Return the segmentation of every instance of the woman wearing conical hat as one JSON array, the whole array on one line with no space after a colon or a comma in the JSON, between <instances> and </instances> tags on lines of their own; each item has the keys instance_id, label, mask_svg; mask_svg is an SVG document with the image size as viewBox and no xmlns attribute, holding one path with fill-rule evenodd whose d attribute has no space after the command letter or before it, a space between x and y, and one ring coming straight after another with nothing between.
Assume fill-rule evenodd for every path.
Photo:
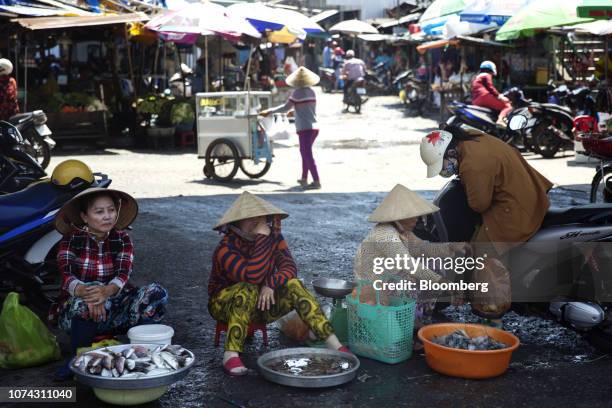
<instances>
[{"instance_id":1,"label":"woman wearing conical hat","mask_svg":"<svg viewBox=\"0 0 612 408\"><path fill-rule=\"evenodd\" d=\"M261 115L266 116L272 113L285 112L292 110L295 112L295 125L299 138L300 152L302 160L302 173L298 183L306 189L320 189L321 185L316 165L312 151L312 147L319 132L316 115L316 94L312 87L318 83L320 79L319 76L302 66L286 78L286 83L294 89L286 103L277 107L260 112ZM314 180L310 185L307 181L309 171Z\"/></svg>"},{"instance_id":2,"label":"woman wearing conical hat","mask_svg":"<svg viewBox=\"0 0 612 408\"><path fill-rule=\"evenodd\" d=\"M239 356L243 349L243 344L247 336L248 326L251 322L259 322L268 323L276 320L295 309L317 339L324 340L328 348L348 352L348 349L340 344L329 321L325 317L314 297L297 278L297 269L286 242L281 233L281 219L286 218L288 214L266 201L245 191L227 211L214 228L225 234L214 252L208 288L209 299L208 308L211 315L217 321L226 323L228 328L224 347L223 368L229 375L247 375L247 370Z\"/></svg>"},{"instance_id":3,"label":"woman wearing conical hat","mask_svg":"<svg viewBox=\"0 0 612 408\"><path fill-rule=\"evenodd\" d=\"M58 269L63 277L59 299L50 312L51 321L57 319L58 326L71 334L71 356L80 347L89 347L96 334L121 333L135 325L159 322L163 317L167 300L167 290L155 282L137 289L130 284L134 249L130 238L125 230L137 216L138 206L133 197L121 191L99 188L90 188L77 195L63 206L56 216L55 227L64 236L59 244L57 256ZM56 380L63 380L72 377L67 365L56 373Z\"/></svg>"},{"instance_id":4,"label":"woman wearing conical hat","mask_svg":"<svg viewBox=\"0 0 612 408\"><path fill-rule=\"evenodd\" d=\"M383 280L391 274L397 277L414 281L427 280L434 282L439 282L445 279L440 272L426 268L422 263L414 270L392 268L381 271L382 266L375 268L380 263L375 259L382 259L391 258L395 260L398 255L403 259L405 255L411 258L442 258L451 257L465 253L467 247L466 243L432 243L422 240L415 235L413 231L419 218L438 211L438 208L401 184L397 184L369 217L368 221L376 223L358 248L354 265L354 273L357 279L370 281ZM428 318L435 304L435 294L431 293L425 294L416 290L406 294L417 299L417 325ZM460 302L460 294L456 293L453 302Z\"/></svg>"}]
</instances>

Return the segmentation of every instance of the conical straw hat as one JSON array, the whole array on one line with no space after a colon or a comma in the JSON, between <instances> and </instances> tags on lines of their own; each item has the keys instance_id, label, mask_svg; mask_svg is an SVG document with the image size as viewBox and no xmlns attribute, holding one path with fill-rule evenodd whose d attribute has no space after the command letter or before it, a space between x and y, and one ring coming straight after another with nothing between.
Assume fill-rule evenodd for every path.
<instances>
[{"instance_id":1,"label":"conical straw hat","mask_svg":"<svg viewBox=\"0 0 612 408\"><path fill-rule=\"evenodd\" d=\"M55 220L55 227L61 234L66 235L70 233L75 227L80 228L84 226L84 222L80 216L81 210L81 200L90 195L102 192L107 193L120 201L120 207L116 209L119 213L115 228L121 230L129 226L134 220L138 213L138 206L136 200L128 194L121 191L111 189L95 187L86 189L75 196L69 201L63 205L57 214Z\"/></svg>"},{"instance_id":2,"label":"conical straw hat","mask_svg":"<svg viewBox=\"0 0 612 408\"><path fill-rule=\"evenodd\" d=\"M213 230L218 230L223 226L230 223L249 218L272 215L277 215L283 218L288 217L288 214L265 200L245 191L235 201L213 228Z\"/></svg>"},{"instance_id":3,"label":"conical straw hat","mask_svg":"<svg viewBox=\"0 0 612 408\"><path fill-rule=\"evenodd\" d=\"M436 212L439 208L422 198L421 196L400 184L397 184L368 218L368 221L377 223L398 221L405 219L417 217Z\"/></svg>"},{"instance_id":4,"label":"conical straw hat","mask_svg":"<svg viewBox=\"0 0 612 408\"><path fill-rule=\"evenodd\" d=\"M306 68L301 66L286 78L285 82L290 86L296 88L313 86L320 82L320 78L318 75Z\"/></svg>"}]
</instances>

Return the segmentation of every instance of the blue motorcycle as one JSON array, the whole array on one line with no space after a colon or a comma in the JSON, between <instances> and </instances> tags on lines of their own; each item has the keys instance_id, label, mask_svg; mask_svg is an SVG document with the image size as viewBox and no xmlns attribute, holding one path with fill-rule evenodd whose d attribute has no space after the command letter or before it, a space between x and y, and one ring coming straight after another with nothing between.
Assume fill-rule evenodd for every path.
<instances>
[{"instance_id":1,"label":"blue motorcycle","mask_svg":"<svg viewBox=\"0 0 612 408\"><path fill-rule=\"evenodd\" d=\"M62 205L89 186L107 188L112 182L106 175L94 172L94 181L89 185L80 185L76 187L54 185L50 179L43 179L31 184L20 191L0 196L0 291L16 291L25 295L28 302L42 311L46 310L59 294L61 279L56 266L55 247L62 237L54 228L55 217Z\"/></svg>"}]
</instances>

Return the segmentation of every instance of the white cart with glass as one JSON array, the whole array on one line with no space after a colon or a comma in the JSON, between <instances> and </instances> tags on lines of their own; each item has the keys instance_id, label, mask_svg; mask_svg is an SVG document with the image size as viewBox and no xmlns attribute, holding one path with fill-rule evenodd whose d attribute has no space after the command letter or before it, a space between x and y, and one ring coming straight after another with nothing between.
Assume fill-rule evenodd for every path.
<instances>
[{"instance_id":1,"label":"white cart with glass","mask_svg":"<svg viewBox=\"0 0 612 408\"><path fill-rule=\"evenodd\" d=\"M198 157L205 160L203 171L205 176L223 182L232 180L236 174L239 167L249 178L259 178L266 174L272 162L272 144L258 118L258 111L270 108L271 98L271 92L253 92L239 91L237 92L224 92L200 93L196 94L197 127L197 135Z\"/></svg>"}]
</instances>

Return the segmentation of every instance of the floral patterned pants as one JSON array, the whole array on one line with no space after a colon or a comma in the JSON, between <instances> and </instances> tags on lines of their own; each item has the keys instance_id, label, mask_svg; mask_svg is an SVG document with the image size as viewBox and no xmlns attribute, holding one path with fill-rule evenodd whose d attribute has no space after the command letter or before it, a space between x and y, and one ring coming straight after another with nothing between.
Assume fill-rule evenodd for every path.
<instances>
[{"instance_id":1,"label":"floral patterned pants","mask_svg":"<svg viewBox=\"0 0 612 408\"><path fill-rule=\"evenodd\" d=\"M144 322L155 323L161 320L165 312L165 308L168 298L167 290L156 282L139 288L125 287L117 294L107 299L105 306L107 314L106 321L98 322L97 333L121 333L134 326ZM84 299L77 297L71 297L61 306L58 324L62 330L70 331L72 319L76 317L85 320L90 320L88 306Z\"/></svg>"},{"instance_id":2,"label":"floral patterned pants","mask_svg":"<svg viewBox=\"0 0 612 408\"><path fill-rule=\"evenodd\" d=\"M242 352L244 342L247 336L249 322L269 323L277 320L286 314L295 309L300 317L320 340L325 339L334 333L330 323L322 312L317 301L298 279L291 279L285 285L274 290L275 304L267 311L257 310L257 303L259 295L259 286L243 282L235 284L225 288L213 296L208 306L211 315L216 321L227 322L228 326L225 347L226 351Z\"/></svg>"}]
</instances>

